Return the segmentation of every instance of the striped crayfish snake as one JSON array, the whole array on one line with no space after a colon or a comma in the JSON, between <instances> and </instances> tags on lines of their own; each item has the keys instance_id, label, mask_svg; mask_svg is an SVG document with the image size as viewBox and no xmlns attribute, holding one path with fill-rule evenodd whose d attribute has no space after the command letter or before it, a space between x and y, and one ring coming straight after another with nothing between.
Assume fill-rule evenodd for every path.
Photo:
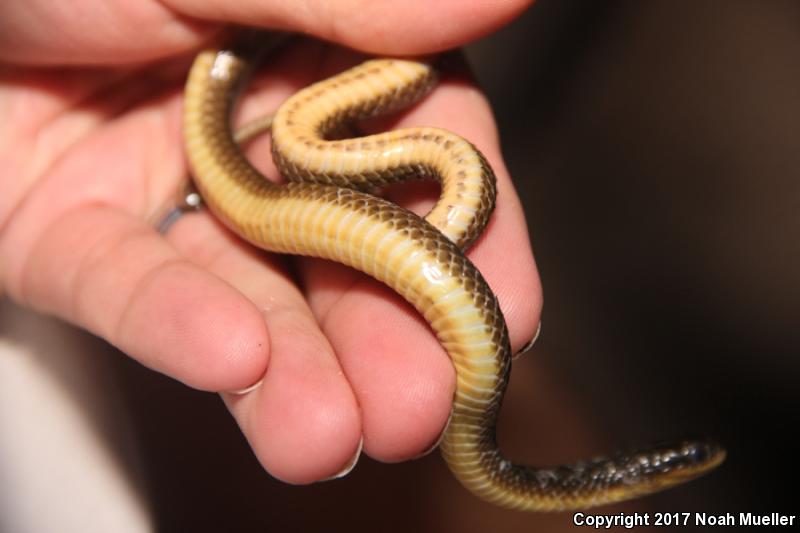
<instances>
[{"instance_id":1,"label":"striped crayfish snake","mask_svg":"<svg viewBox=\"0 0 800 533\"><path fill-rule=\"evenodd\" d=\"M186 152L195 183L209 209L240 237L265 250L324 258L345 264L382 281L409 301L426 319L451 358L457 375L451 419L439 444L443 457L460 482L481 498L506 507L533 511L566 510L610 503L654 492L699 476L721 463L725 452L713 442L684 441L632 453L546 468L517 465L502 456L495 439L495 425L509 376L511 356L506 325L494 293L462 251L480 234L495 204L494 172L474 145L447 130L418 128L332 141L331 134L351 122L400 109L423 97L434 85L438 74L430 64L398 59L375 59L297 92L278 109L271 124L273 160L289 184L273 184L245 159L230 128L234 102L254 64L253 46L237 44L201 52L194 61L185 90L184 129ZM396 205L363 191L373 187L420 176L432 176L441 183L441 197L424 219Z\"/></svg>"}]
</instances>

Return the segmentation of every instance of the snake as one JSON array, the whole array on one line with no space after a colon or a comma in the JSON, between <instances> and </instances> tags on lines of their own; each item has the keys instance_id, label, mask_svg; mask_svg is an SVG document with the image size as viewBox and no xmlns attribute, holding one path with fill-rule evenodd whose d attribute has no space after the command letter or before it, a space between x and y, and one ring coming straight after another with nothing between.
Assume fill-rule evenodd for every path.
<instances>
[{"instance_id":1,"label":"snake","mask_svg":"<svg viewBox=\"0 0 800 533\"><path fill-rule=\"evenodd\" d=\"M531 511L559 511L591 507L642 496L694 479L722 463L726 451L712 439L681 440L559 466L539 467L516 464L503 455L497 443L495 426L510 375L512 357L507 327L496 295L463 251L480 235L494 208L497 190L491 164L472 143L446 130L429 127L402 129L364 136L341 138L339 132L356 121L401 110L423 98L436 85L439 74L434 62L395 58L375 58L290 95L274 114L270 128L273 160L286 182L276 184L265 177L245 157L233 132L232 118L239 96L258 63L258 45L233 39L200 50L190 69L184 92L183 133L186 155L193 180L210 211L239 237L266 251L322 258L350 266L386 284L410 303L426 320L451 359L457 377L450 418L439 444L442 456L456 478L476 496L503 507ZM379 186L424 176L441 183L440 198L424 218L371 193Z\"/></svg>"}]
</instances>

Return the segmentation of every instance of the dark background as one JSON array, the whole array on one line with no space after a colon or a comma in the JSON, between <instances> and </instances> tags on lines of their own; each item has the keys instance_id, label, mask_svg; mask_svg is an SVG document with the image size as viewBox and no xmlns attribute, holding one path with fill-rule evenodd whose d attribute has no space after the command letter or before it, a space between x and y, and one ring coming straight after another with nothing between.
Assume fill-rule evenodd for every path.
<instances>
[{"instance_id":1,"label":"dark background","mask_svg":"<svg viewBox=\"0 0 800 533\"><path fill-rule=\"evenodd\" d=\"M522 196L545 290L544 333L535 350L516 362L499 432L504 448L517 459L541 463L562 462L684 434L716 436L730 451L725 465L704 479L644 500L603 508L597 512L796 512L796 438L799 405L800 207L800 3L793 1L616 1L542 0L512 25L468 49L476 74L495 106L507 161ZM346 480L294 488L271 479L259 466L217 396L193 391L117 357L121 386L134 422L143 470L136 469L161 531L457 531L461 532L552 531L571 528L570 514L532 515L502 510L475 499L456 483L437 454L401 465L382 465L364 458Z\"/></svg>"}]
</instances>

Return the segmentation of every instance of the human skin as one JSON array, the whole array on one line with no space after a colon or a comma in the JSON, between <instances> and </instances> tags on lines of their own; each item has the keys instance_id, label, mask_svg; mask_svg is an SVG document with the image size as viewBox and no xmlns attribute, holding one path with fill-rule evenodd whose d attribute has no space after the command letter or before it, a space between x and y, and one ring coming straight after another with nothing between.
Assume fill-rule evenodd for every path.
<instances>
[{"instance_id":1,"label":"human skin","mask_svg":"<svg viewBox=\"0 0 800 533\"><path fill-rule=\"evenodd\" d=\"M494 31L528 6L528 0L419 2L170 0L136 2L81 0L62 5L43 0L0 4L0 234L0 289L25 306L57 316L101 336L143 364L200 390L219 391L262 464L274 476L291 483L308 483L333 476L351 462L363 438L363 451L381 461L399 461L418 456L437 442L449 415L455 381L452 365L421 316L382 284L331 262L261 253L231 234L207 212L185 215L163 237L152 228L152 216L168 204L187 175L180 126L182 84L193 54L227 23L235 22L299 32L373 54L428 54L457 46ZM501 158L498 137L487 101L458 68L427 99L400 117L368 124L371 129L427 125L451 129L479 146L494 168L498 179L498 203L488 228L468 254L499 297L515 352L533 337L539 321L541 292L521 206ZM357 62L358 53L300 38L265 64L236 121L263 115L298 88ZM392 198L422 214L432 203L432 189L409 184L392 189ZM247 151L256 164L274 177L264 140Z\"/></svg>"}]
</instances>

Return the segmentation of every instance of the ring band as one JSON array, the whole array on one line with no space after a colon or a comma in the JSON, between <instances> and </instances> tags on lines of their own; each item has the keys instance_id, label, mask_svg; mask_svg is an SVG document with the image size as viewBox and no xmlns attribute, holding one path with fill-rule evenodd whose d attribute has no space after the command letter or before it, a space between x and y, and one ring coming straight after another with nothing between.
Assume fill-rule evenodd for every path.
<instances>
[{"instance_id":1,"label":"ring band","mask_svg":"<svg viewBox=\"0 0 800 533\"><path fill-rule=\"evenodd\" d=\"M202 197L196 189L191 181L187 180L180 190L172 204L167 207L156 216L154 226L157 232L163 235L167 233L177 220L186 213L200 210L203 205Z\"/></svg>"}]
</instances>

